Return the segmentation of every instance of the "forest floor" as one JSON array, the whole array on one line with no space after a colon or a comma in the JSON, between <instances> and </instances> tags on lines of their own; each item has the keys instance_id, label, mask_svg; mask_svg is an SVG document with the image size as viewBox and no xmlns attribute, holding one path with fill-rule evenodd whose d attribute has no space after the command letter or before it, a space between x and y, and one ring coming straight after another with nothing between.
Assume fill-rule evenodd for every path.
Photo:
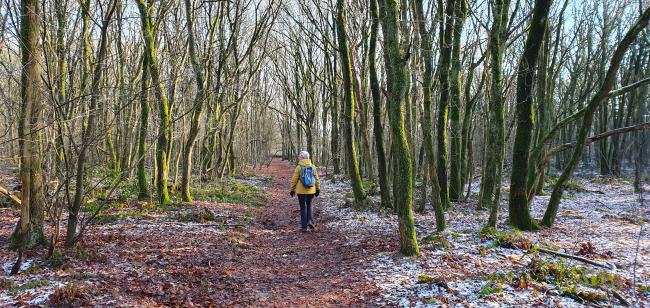
<instances>
[{"instance_id":1,"label":"forest floor","mask_svg":"<svg viewBox=\"0 0 650 308\"><path fill-rule=\"evenodd\" d=\"M160 209L148 203L131 200L117 201L99 217L75 249L62 249L47 261L45 248L26 251L21 273L12 277L8 274L17 254L0 248L0 305L60 305L157 307L162 306L388 306L420 307L429 306L511 307L532 306L620 306L616 293L632 304L637 299L642 307L650 306L650 242L646 233L639 237L639 226L650 219L650 199L644 199L644 207L626 180L591 177L575 181L562 203L557 223L553 228L532 233L512 231L501 218L498 232L480 232L489 212L476 209L476 194L448 211L449 231L436 234L432 209L415 216L422 256L408 259L399 255L396 218L391 212L374 209L357 210L343 206L350 187L346 181L324 176L321 197L315 199L316 232L300 233L297 200L288 197L288 181L293 169L285 162L274 160L269 167L251 172L248 176L217 183L197 183L194 203ZM3 207L0 211L0 245L4 246L18 218L18 210ZM595 267L581 262L537 252L537 246L587 258L617 269ZM532 209L535 217L540 217L548 196L536 197ZM5 184L12 178L0 176L0 183ZM502 201L502 213L506 213L506 202Z\"/></svg>"}]
</instances>

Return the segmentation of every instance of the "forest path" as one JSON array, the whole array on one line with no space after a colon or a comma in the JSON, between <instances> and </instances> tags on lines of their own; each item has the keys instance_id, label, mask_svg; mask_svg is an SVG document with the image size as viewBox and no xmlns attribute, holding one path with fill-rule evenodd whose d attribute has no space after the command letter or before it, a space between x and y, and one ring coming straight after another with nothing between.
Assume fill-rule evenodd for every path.
<instances>
[{"instance_id":1,"label":"forest path","mask_svg":"<svg viewBox=\"0 0 650 308\"><path fill-rule=\"evenodd\" d=\"M296 307L313 306L366 306L373 294L377 294L374 287L365 282L363 271L368 265L364 260L367 255L360 246L350 244L340 232L327 227L326 222L336 218L321 215L319 198L315 198L314 207L317 230L309 232L301 232L299 226L299 209L296 198L289 198L289 183L293 170L287 163L279 160L273 160L269 166L255 172L271 176L272 180L266 189L268 200L267 206L256 212L255 219L246 239L251 248L244 251L240 259L234 265L236 270L231 274L245 279L239 280L245 297L255 297L256 301L248 302L255 305ZM328 192L325 186L323 194Z\"/></svg>"}]
</instances>

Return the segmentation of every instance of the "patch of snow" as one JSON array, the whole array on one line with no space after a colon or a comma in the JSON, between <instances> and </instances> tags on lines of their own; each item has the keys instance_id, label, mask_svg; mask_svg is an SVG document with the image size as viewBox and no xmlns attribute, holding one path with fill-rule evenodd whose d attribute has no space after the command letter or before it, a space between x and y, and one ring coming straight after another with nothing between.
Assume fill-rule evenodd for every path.
<instances>
[{"instance_id":1,"label":"patch of snow","mask_svg":"<svg viewBox=\"0 0 650 308\"><path fill-rule=\"evenodd\" d=\"M517 290L504 283L502 292L482 297L477 296L487 282L487 275L494 273L520 273L531 260L531 255L523 250L494 247L493 241L482 239L479 232L483 227L489 214L488 210L477 210L477 200L470 198L469 202L459 202L446 212L448 231L441 234L451 245L446 249L420 243L421 258L402 258L390 253L369 255L370 266L364 271L365 279L382 290L374 302L379 305L410 307L435 307L439 306L490 307L514 306L521 307L544 306L585 307L571 298L559 296L557 291L540 294L529 289ZM590 181L582 181L586 192L567 192L561 203L557 219L553 228L534 233L523 232L533 243L574 254L579 250L578 243L591 242L598 253L612 254L611 259L599 261L615 263L619 269L617 273L631 283L636 243L639 227L636 222L640 218L650 218L650 207L640 208L638 198L632 191L630 183L601 184ZM344 207L345 197L349 196L350 186L348 181L338 180L334 183L326 179L322 181L323 192L320 207L322 212L336 218L326 223L330 227L343 232L353 245L383 238L397 238L397 217L391 214L370 211L360 212L354 209ZM430 234L436 234L435 215L428 204L428 213L414 214L418 240ZM642 237L636 277L644 285L650 284L650 268L646 266L650 244L649 237ZM549 199L548 195L534 198L531 208L534 217L542 217ZM507 216L507 194L502 194L499 229L510 229L505 222ZM419 274L441 278L447 285L447 289L436 284L418 283ZM593 271L601 271L571 260L563 260L571 265L584 267ZM558 260L554 256L539 255L545 259ZM650 298L641 298L645 306L650 304ZM477 181L471 188L477 192L480 186ZM650 204L647 196L644 204Z\"/></svg>"},{"instance_id":2,"label":"patch of snow","mask_svg":"<svg viewBox=\"0 0 650 308\"><path fill-rule=\"evenodd\" d=\"M26 260L21 264L19 272L23 272L27 270L32 266L33 262L33 260ZM15 263L15 261L11 262L5 262L2 267L4 271L6 274L10 274L11 271Z\"/></svg>"}]
</instances>

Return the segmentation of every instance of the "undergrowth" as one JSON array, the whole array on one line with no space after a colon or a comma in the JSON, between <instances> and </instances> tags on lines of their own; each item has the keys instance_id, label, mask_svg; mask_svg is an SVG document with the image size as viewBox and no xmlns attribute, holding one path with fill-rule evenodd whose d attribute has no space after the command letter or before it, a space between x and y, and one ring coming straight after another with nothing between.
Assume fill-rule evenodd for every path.
<instances>
[{"instance_id":1,"label":"undergrowth","mask_svg":"<svg viewBox=\"0 0 650 308\"><path fill-rule=\"evenodd\" d=\"M586 192L586 190L580 180L571 178L564 185L565 190L569 191L578 192ZM548 181L549 185L553 187L557 184L558 179L557 177L553 177L548 179Z\"/></svg>"},{"instance_id":2,"label":"undergrowth","mask_svg":"<svg viewBox=\"0 0 650 308\"><path fill-rule=\"evenodd\" d=\"M201 223L218 221L222 221L222 218L218 216L212 211L208 208L203 207L187 212L181 212L177 213L172 217L179 221L184 222L192 222Z\"/></svg>"},{"instance_id":3,"label":"undergrowth","mask_svg":"<svg viewBox=\"0 0 650 308\"><path fill-rule=\"evenodd\" d=\"M15 296L25 291L42 287L49 285L49 281L42 279L35 279L26 282L20 285L17 285L13 284L11 288L8 291L9 295L14 296Z\"/></svg>"},{"instance_id":4,"label":"undergrowth","mask_svg":"<svg viewBox=\"0 0 650 308\"><path fill-rule=\"evenodd\" d=\"M48 302L49 306L54 307L78 307L84 305L84 292L81 287L76 284L72 283L65 286L56 290L49 298Z\"/></svg>"},{"instance_id":5,"label":"undergrowth","mask_svg":"<svg viewBox=\"0 0 650 308\"><path fill-rule=\"evenodd\" d=\"M267 199L262 191L256 187L243 184L236 180L228 179L230 180L224 180L220 183L215 183L206 187L191 189L192 196L198 201L204 201L219 202L237 204L244 204L255 207L260 207L266 205Z\"/></svg>"},{"instance_id":6,"label":"undergrowth","mask_svg":"<svg viewBox=\"0 0 650 308\"><path fill-rule=\"evenodd\" d=\"M493 240L492 244L487 247L479 247L479 254L486 254L487 249L497 247L526 250L532 252L532 259L520 273L511 272L503 274L490 274L485 278L486 283L479 292L479 298L502 292L504 285L509 285L516 289L524 289L533 284L545 284L554 285L562 296L570 297L584 304L604 302L608 300L607 294L600 289L621 289L625 287L625 280L618 274L606 271L590 272L586 267L578 267L562 259L556 261L552 259L546 260L539 257L537 247L518 230L510 231L500 231L493 228L486 228L481 231L481 235L484 240Z\"/></svg>"}]
</instances>

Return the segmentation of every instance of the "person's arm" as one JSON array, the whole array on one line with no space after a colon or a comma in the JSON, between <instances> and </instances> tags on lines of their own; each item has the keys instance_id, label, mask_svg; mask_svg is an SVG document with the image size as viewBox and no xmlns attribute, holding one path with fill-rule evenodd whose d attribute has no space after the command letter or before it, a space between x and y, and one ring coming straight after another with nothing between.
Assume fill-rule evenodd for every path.
<instances>
[{"instance_id":1,"label":"person's arm","mask_svg":"<svg viewBox=\"0 0 650 308\"><path fill-rule=\"evenodd\" d=\"M315 166L314 168L315 184L316 190L320 191L320 182L318 174L317 169Z\"/></svg>"},{"instance_id":2,"label":"person's arm","mask_svg":"<svg viewBox=\"0 0 650 308\"><path fill-rule=\"evenodd\" d=\"M300 166L297 166L292 177L290 184L290 188L292 192L295 192L298 182L300 175Z\"/></svg>"}]
</instances>

